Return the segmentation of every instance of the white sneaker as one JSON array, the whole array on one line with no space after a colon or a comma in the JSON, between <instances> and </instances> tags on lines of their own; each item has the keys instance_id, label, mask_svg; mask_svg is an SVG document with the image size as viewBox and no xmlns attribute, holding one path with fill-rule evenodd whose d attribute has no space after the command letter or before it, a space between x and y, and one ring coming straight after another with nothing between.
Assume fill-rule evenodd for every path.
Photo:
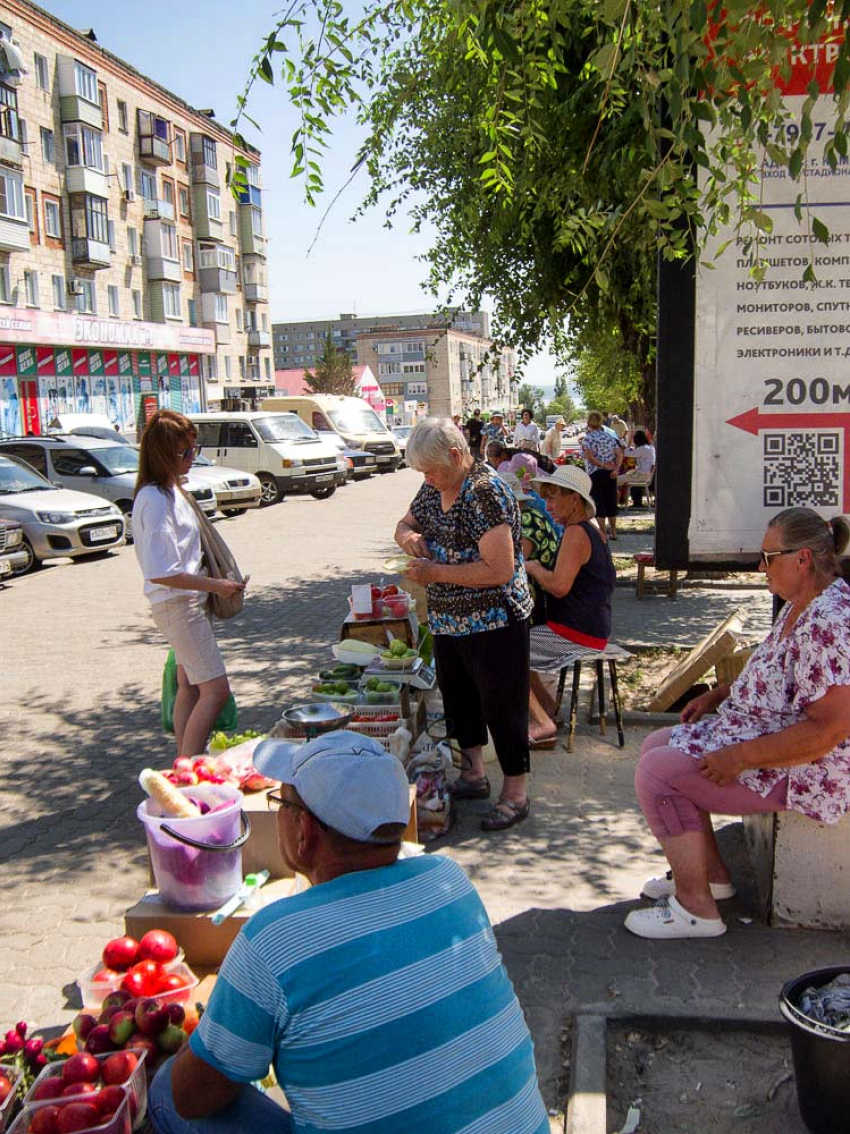
<instances>
[{"instance_id":1,"label":"white sneaker","mask_svg":"<svg viewBox=\"0 0 850 1134\"><path fill-rule=\"evenodd\" d=\"M653 939L700 938L714 937L722 935L726 932L726 925L720 918L714 919L700 918L686 910L675 897L671 896L660 900L652 907L630 912L624 923L629 931L640 937Z\"/></svg>"},{"instance_id":2,"label":"white sneaker","mask_svg":"<svg viewBox=\"0 0 850 1134\"><path fill-rule=\"evenodd\" d=\"M665 875L649 879L644 885L641 891L641 895L651 900L656 900L667 897L674 896L676 892L672 872L668 871ZM730 899L736 895L736 890L732 882L722 883L711 883L709 885L712 897L716 900Z\"/></svg>"}]
</instances>

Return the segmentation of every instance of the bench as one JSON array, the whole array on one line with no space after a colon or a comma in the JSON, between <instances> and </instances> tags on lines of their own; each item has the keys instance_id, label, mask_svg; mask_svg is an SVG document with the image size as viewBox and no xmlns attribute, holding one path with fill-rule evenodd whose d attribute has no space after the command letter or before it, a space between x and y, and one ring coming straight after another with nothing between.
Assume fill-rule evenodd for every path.
<instances>
[{"instance_id":1,"label":"bench","mask_svg":"<svg viewBox=\"0 0 850 1134\"><path fill-rule=\"evenodd\" d=\"M610 641L604 650L583 655L580 659L568 660L564 666L549 665L549 670L558 669L559 675L554 714L556 722L561 708L568 670L572 667L573 675L566 752L572 753L576 725L582 664L594 664L596 668L600 731L603 736L607 733L607 715L605 689L605 662L608 662L611 700L614 710L619 747L625 747L624 728L617 676L617 662L631 658L632 654ZM532 668L537 669L532 658Z\"/></svg>"},{"instance_id":2,"label":"bench","mask_svg":"<svg viewBox=\"0 0 850 1134\"><path fill-rule=\"evenodd\" d=\"M638 600L642 600L647 592L653 592L666 593L670 599L675 599L677 594L678 574L677 570L655 574L652 578L646 579L646 569L655 567L655 559L653 553L646 552L634 554L633 558L637 566L637 572L636 595Z\"/></svg>"}]
</instances>

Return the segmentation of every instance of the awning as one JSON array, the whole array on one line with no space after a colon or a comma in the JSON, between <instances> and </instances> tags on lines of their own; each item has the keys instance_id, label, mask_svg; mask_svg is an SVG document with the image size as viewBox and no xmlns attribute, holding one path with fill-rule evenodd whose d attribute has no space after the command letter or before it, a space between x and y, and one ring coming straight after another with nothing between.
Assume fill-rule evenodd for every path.
<instances>
[{"instance_id":1,"label":"awning","mask_svg":"<svg viewBox=\"0 0 850 1134\"><path fill-rule=\"evenodd\" d=\"M7 73L14 72L24 75L28 73L25 66L24 56L20 48L5 38L0 38L0 70Z\"/></svg>"}]
</instances>

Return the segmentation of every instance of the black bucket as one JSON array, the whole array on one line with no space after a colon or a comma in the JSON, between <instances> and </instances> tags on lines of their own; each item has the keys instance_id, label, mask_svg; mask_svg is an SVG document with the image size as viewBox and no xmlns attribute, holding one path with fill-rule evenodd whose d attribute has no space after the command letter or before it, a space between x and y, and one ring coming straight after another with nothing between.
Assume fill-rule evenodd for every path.
<instances>
[{"instance_id":1,"label":"black bucket","mask_svg":"<svg viewBox=\"0 0 850 1134\"><path fill-rule=\"evenodd\" d=\"M779 996L780 1013L791 1026L791 1044L800 1113L807 1128L813 1134L835 1134L848 1129L850 1110L850 1034L812 1020L798 1009L799 998L806 988L824 986L841 974L850 973L850 963L808 972L786 983Z\"/></svg>"}]
</instances>

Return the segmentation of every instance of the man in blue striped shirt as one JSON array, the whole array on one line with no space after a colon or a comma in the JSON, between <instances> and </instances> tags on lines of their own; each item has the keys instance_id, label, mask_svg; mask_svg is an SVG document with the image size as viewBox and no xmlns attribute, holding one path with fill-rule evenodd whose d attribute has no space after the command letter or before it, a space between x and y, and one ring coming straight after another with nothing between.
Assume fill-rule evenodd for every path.
<instances>
[{"instance_id":1,"label":"man in blue striped shirt","mask_svg":"<svg viewBox=\"0 0 850 1134\"><path fill-rule=\"evenodd\" d=\"M397 859L408 812L408 783L401 764L374 741L349 732L334 732L300 747L267 740L254 754L257 769L280 782L279 843L288 866L310 878L312 888L262 909L251 918L227 954L207 1010L186 1048L159 1072L151 1088L150 1111L158 1134L232 1134L236 1131L291 1134L549 1134L548 1120L538 1087L531 1040L518 1001L500 959L488 917L469 879L456 863L439 855ZM248 1084L265 1076L271 1063L291 1109L281 1108Z\"/></svg>"}]
</instances>

